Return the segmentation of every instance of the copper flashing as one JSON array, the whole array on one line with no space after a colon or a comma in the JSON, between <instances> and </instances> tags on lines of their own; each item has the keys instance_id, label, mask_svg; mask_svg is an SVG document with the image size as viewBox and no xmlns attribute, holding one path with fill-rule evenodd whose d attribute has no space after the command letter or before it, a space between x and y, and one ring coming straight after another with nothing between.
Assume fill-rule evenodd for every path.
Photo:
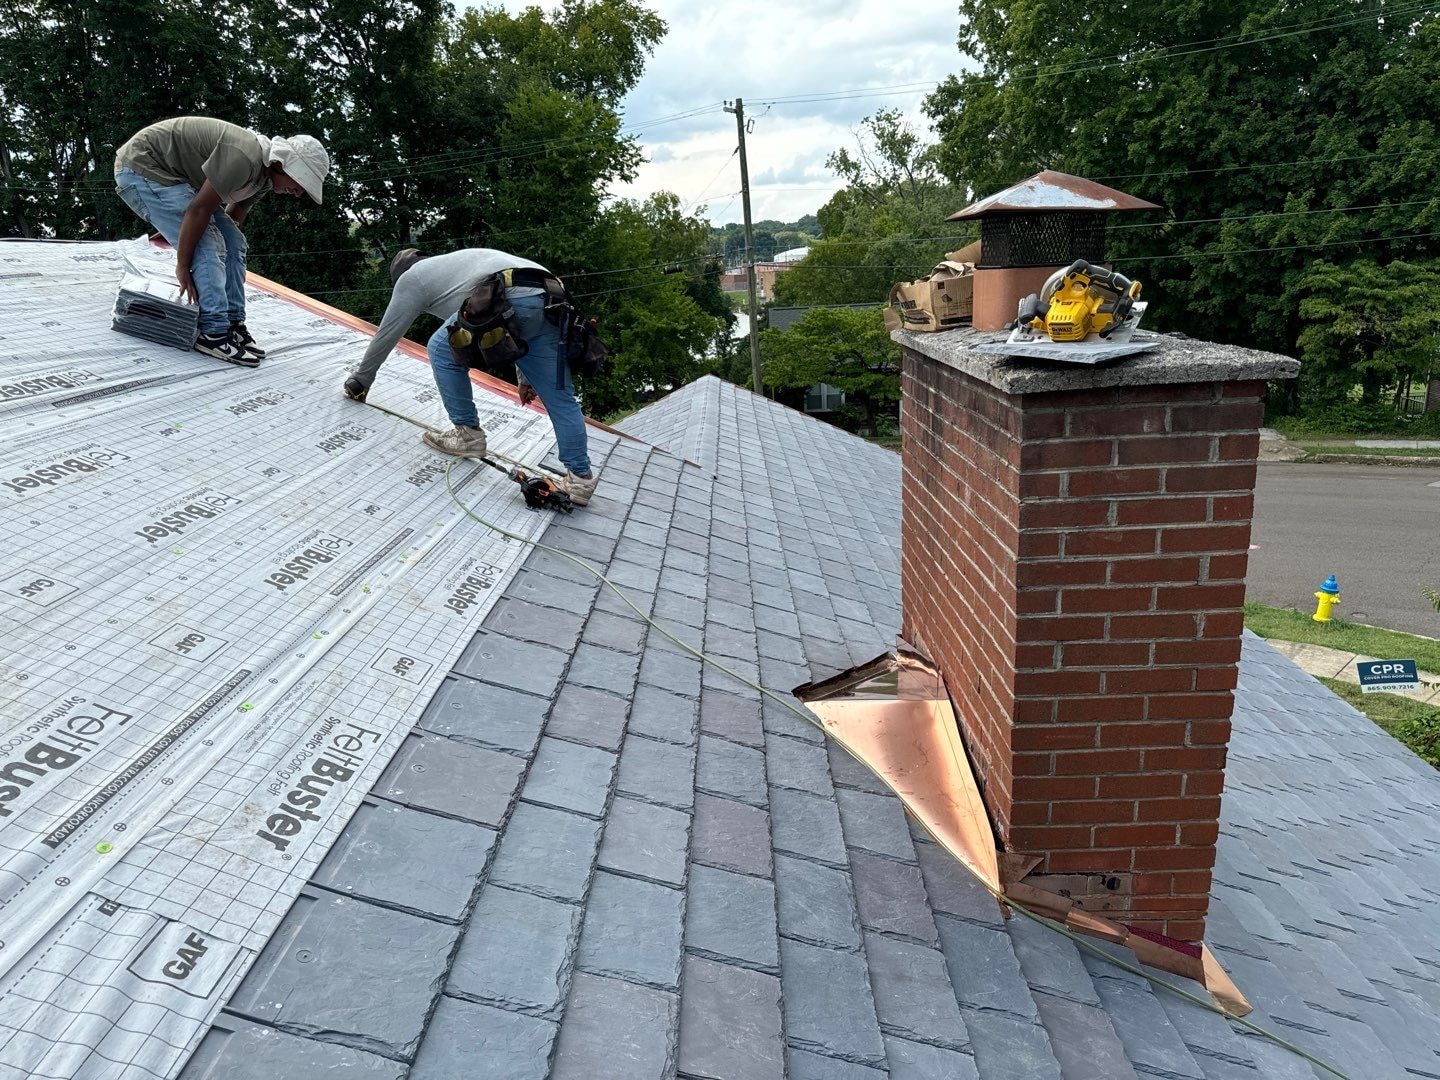
<instances>
[{"instance_id":1,"label":"copper flashing","mask_svg":"<svg viewBox=\"0 0 1440 1080\"><path fill-rule=\"evenodd\" d=\"M937 843L970 870L1002 905L1022 907L1026 913L1055 923L1069 931L1127 947L1141 964L1196 980L1233 1016L1245 1016L1252 1008L1206 946L1179 941L1084 910L1074 900L1023 882L1040 860L1019 852L1000 852L964 747L960 742L958 722L936 667L913 653L901 652L882 656L823 681L797 688L794 692L820 720L825 732L889 786Z\"/></svg>"},{"instance_id":2,"label":"copper flashing","mask_svg":"<svg viewBox=\"0 0 1440 1080\"><path fill-rule=\"evenodd\" d=\"M1162 208L1158 205L1087 179L1051 170L1045 170L1008 188L979 200L946 219L950 221L970 220L996 213L1015 212L1082 211L1129 211Z\"/></svg>"}]
</instances>

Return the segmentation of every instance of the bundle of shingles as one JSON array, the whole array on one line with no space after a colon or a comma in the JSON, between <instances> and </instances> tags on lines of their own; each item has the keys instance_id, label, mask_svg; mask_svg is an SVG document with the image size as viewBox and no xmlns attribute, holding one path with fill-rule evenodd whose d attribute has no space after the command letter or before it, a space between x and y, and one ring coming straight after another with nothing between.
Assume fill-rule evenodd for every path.
<instances>
[{"instance_id":1,"label":"bundle of shingles","mask_svg":"<svg viewBox=\"0 0 1440 1080\"><path fill-rule=\"evenodd\" d=\"M113 312L112 329L186 351L193 349L198 331L198 307L184 301L175 280L159 278L127 270L122 275Z\"/></svg>"}]
</instances>

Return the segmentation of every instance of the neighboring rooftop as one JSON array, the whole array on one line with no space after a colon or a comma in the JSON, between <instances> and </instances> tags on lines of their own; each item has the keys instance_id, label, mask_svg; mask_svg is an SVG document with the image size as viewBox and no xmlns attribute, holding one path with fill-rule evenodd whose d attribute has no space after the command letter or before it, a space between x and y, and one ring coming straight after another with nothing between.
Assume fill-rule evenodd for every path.
<instances>
[{"instance_id":1,"label":"neighboring rooftop","mask_svg":"<svg viewBox=\"0 0 1440 1080\"><path fill-rule=\"evenodd\" d=\"M576 565L549 551L526 556L385 770L232 994L182 1074L189 1080L350 1076L379 1080L595 1078L717 1080L1017 1080L1306 1078L1326 1076L1298 1057L1091 955L1025 919L1003 920L995 901L951 858L908 824L899 800L812 726L674 646ZM1208 939L1265 1025L1358 1080L1440 1076L1440 775L1257 638L1245 639ZM543 541L595 563L656 619L737 671L783 693L892 648L899 623L899 456L709 376L632 415L622 426L640 442L592 432L604 479L589 509L550 519ZM96 311L58 299L46 316L77 332ZM308 387L302 352L272 377ZM0 997L0 1050L6 1041L11 1004ZM472 523L466 543L493 539Z\"/></svg>"}]
</instances>

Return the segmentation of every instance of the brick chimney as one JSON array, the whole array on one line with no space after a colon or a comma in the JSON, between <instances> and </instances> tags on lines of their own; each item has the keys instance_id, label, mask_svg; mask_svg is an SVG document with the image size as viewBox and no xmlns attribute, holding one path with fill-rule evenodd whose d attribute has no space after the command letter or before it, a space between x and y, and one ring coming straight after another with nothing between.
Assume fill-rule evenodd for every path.
<instances>
[{"instance_id":1,"label":"brick chimney","mask_svg":"<svg viewBox=\"0 0 1440 1080\"><path fill-rule=\"evenodd\" d=\"M902 637L932 657L946 680L993 824L1005 849L1040 857L1027 884L1076 897L1083 906L1193 942L1204 935L1238 659L1264 380L1295 377L1299 362L1272 354L1161 335L1154 350L1102 367L1061 367L977 353L972 346L1004 336L959 329L945 334L896 333L903 349Z\"/></svg>"}]
</instances>

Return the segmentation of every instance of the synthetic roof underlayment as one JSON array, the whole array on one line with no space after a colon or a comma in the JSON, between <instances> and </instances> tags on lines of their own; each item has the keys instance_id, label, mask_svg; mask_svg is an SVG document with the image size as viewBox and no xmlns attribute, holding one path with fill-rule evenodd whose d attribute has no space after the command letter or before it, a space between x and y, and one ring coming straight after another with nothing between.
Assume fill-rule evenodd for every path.
<instances>
[{"instance_id":1,"label":"synthetic roof underlayment","mask_svg":"<svg viewBox=\"0 0 1440 1080\"><path fill-rule=\"evenodd\" d=\"M548 551L522 554L477 633L458 625L440 686L415 694L399 722L415 724L256 958L218 933L217 953L230 958L158 1073L188 1080L1316 1078L1301 1060L1019 918L1005 921L991 898L929 840L875 778L790 713L712 668L702 669L576 566ZM1440 780L1436 773L1258 639L1246 638L1212 909L1210 944L1256 1007L1252 1016L1356 1078L1440 1076ZM511 520L546 525L545 542L600 565L645 611L732 668L781 690L835 674L892 646L898 628L899 458L833 428L708 377L626 420L627 430L702 465L643 444L592 433L604 475L596 501L568 518L512 513ZM380 434L315 468L372 469L374 493L390 490L415 431L334 397L341 363L359 342L288 304L259 299L249 322L273 352L260 371L199 376L177 404L221 378L307 396L299 430L326 430L320 417L357 417ZM123 1004L125 1027L170 1022L179 995L103 959L127 944L116 934L93 946L62 946L68 961L115 976L97 990L48 975L33 1001L0 982L0 1047L14 1042L17 1020L35 1016L44 1049L70 1033L123 1040L106 1011ZM5 306L13 278L0 285L0 335L31 326L44 295L52 330L85 338L91 364L161 354L96 328L106 324L117 248L56 246L19 316ZM414 416L429 373L398 355L382 373L377 399ZM463 495L490 518L520 504L511 484L474 480ZM61 281L71 253L110 259L85 289ZM248 450L257 460L299 454L308 443L264 440ZM209 519L185 540L239 539L228 518ZM152 1076L91 1059L78 1076ZM485 529L457 523L467 550L489 544ZM72 405L30 411L56 414L82 439ZM125 996L165 992L172 1011Z\"/></svg>"}]
</instances>

